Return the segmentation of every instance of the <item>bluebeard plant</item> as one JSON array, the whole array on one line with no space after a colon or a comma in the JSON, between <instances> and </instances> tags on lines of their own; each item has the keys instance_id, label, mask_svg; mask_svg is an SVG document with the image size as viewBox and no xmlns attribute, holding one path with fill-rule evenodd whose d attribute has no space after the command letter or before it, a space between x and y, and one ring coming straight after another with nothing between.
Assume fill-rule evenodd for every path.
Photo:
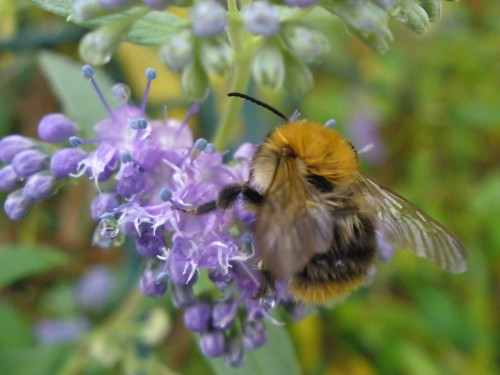
<instances>
[{"instance_id":1,"label":"bluebeard plant","mask_svg":"<svg viewBox=\"0 0 500 375\"><path fill-rule=\"evenodd\" d=\"M195 102L184 120L171 119L153 120L146 117L145 109L150 85L157 73L149 68L145 74L149 84L139 107L124 100L120 107L112 109L105 100L90 66L84 66L83 73L97 91L109 116L94 126L96 137L86 138L81 135L77 125L61 114L51 114L44 117L38 126L40 140L11 135L0 140L0 156L4 165L0 171L2 177L2 190L9 192L3 208L12 220L21 220L37 202L48 198L69 179L89 178L95 186L97 193L90 206L91 216L97 222L93 243L105 249L121 244L126 236L135 242L137 252L145 258L145 267L139 284L141 292L146 296L159 297L170 291L175 306L183 309L186 328L199 334L201 351L207 356L225 356L229 364L236 365L243 363L244 348L255 350L266 342L266 321L270 319L270 310L282 304L294 316L302 315L284 286L278 286L276 296L255 299L260 283L250 229L255 216L239 204L226 212L219 211L199 216L190 215L175 209L193 207L214 199L223 187L248 180L253 145L244 144L236 150L232 162L223 164L224 154L204 139L194 139L187 122L199 109L201 103ZM84 305L92 305L99 296L87 296L85 282L78 289ZM95 270L99 280L110 278L101 270ZM115 87L114 92L124 93Z\"/></svg>"}]
</instances>

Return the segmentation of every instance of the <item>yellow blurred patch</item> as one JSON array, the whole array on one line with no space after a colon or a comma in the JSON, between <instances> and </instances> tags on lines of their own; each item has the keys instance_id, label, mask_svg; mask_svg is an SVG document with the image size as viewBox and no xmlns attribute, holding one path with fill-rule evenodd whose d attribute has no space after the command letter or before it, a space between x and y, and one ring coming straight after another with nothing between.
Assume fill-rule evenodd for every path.
<instances>
[{"instance_id":1,"label":"yellow blurred patch","mask_svg":"<svg viewBox=\"0 0 500 375\"><path fill-rule=\"evenodd\" d=\"M17 20L16 9L15 2L10 0L0 0L0 37L5 40L10 39L14 34L16 30Z\"/></svg>"},{"instance_id":2,"label":"yellow blurred patch","mask_svg":"<svg viewBox=\"0 0 500 375\"><path fill-rule=\"evenodd\" d=\"M158 73L156 78L151 87L148 103L153 104L162 104L170 100L178 100L183 97L181 89L179 74L170 72L158 59L158 47L149 47L139 46L128 43L123 43L117 51L116 58L118 59L133 93L142 93L146 85L145 72L147 68L154 68Z\"/></svg>"},{"instance_id":3,"label":"yellow blurred patch","mask_svg":"<svg viewBox=\"0 0 500 375\"><path fill-rule=\"evenodd\" d=\"M370 363L365 359L361 357L358 356L349 358L339 366L339 364L332 364L328 369L326 373L328 375L376 375L376 372Z\"/></svg>"},{"instance_id":4,"label":"yellow blurred patch","mask_svg":"<svg viewBox=\"0 0 500 375\"><path fill-rule=\"evenodd\" d=\"M291 326L291 331L297 344L299 359L305 371L315 369L322 355L322 322L319 316L310 313L307 317L300 322L296 323Z\"/></svg>"}]
</instances>

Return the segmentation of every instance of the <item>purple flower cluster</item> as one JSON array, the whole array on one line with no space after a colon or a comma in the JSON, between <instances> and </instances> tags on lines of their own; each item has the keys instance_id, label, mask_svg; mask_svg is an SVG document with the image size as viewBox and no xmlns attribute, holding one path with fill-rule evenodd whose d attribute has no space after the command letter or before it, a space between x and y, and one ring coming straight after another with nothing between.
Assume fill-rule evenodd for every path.
<instances>
[{"instance_id":1,"label":"purple flower cluster","mask_svg":"<svg viewBox=\"0 0 500 375\"><path fill-rule=\"evenodd\" d=\"M174 119L150 120L144 115L150 84L157 74L150 68L145 74L148 82L145 94L139 108L125 101L120 108L113 109L107 104L89 66L84 66L83 73L96 90L109 114L108 118L97 123L94 128L96 135L93 139L79 138L78 127L63 115L55 114L42 119L39 128L40 138L46 142L62 142L64 138L71 147L62 146L55 152L43 142L14 135L2 139L0 143L0 158L6 165L1 169L3 190L12 190L5 203L5 211L11 219L17 220L27 214L32 202L30 193L42 199L49 197L48 188L67 178L89 177L99 191L91 205L91 217L98 223L93 240L96 245L106 248L119 244L125 236L135 240L137 252L147 260L140 282L142 294L152 297L160 297L170 290L175 307L183 308L186 327L200 335L200 349L207 357L224 356L228 364L235 366L244 362L244 349L256 349L266 342L265 320L270 318L269 311L276 306L296 307L286 289L278 285L276 295L259 300L255 298L260 283L250 229L255 216L239 203L231 210L225 212L218 210L208 214L196 216L177 210L194 207L216 198L219 191L229 184L247 181L253 146L245 143L238 149L229 165L223 163L224 153L217 152L212 144L203 139L194 140L187 122L198 110L201 103L195 103L183 121ZM52 185L42 178L51 178Z\"/></svg>"}]
</instances>

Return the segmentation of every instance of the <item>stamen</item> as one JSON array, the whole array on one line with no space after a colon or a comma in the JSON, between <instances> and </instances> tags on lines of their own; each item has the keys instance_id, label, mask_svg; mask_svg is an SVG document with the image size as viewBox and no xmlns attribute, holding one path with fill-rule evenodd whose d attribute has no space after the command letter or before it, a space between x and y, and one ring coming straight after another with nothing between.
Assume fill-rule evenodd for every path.
<instances>
[{"instance_id":1,"label":"stamen","mask_svg":"<svg viewBox=\"0 0 500 375\"><path fill-rule=\"evenodd\" d=\"M214 154L216 152L216 148L212 143L208 143L205 149L204 150L205 153L210 154Z\"/></svg>"},{"instance_id":2,"label":"stamen","mask_svg":"<svg viewBox=\"0 0 500 375\"><path fill-rule=\"evenodd\" d=\"M124 150L120 150L119 152L119 156L122 163L125 164L132 162L133 160L132 156L128 151Z\"/></svg>"},{"instance_id":3,"label":"stamen","mask_svg":"<svg viewBox=\"0 0 500 375\"><path fill-rule=\"evenodd\" d=\"M202 138L198 138L200 139L197 139L191 151L191 160L196 160L194 159L198 158L201 153L201 152L205 150L208 144L208 141Z\"/></svg>"},{"instance_id":4,"label":"stamen","mask_svg":"<svg viewBox=\"0 0 500 375\"><path fill-rule=\"evenodd\" d=\"M82 145L83 144L90 144L101 143L102 141L102 139L97 139L99 138L93 139L88 139L84 140L77 136L72 136L68 138L68 140L70 144L73 148L76 148Z\"/></svg>"},{"instance_id":5,"label":"stamen","mask_svg":"<svg viewBox=\"0 0 500 375\"><path fill-rule=\"evenodd\" d=\"M334 128L336 124L336 120L335 119L331 119L329 120L325 123L325 127L330 128L328 129L332 129Z\"/></svg>"},{"instance_id":6,"label":"stamen","mask_svg":"<svg viewBox=\"0 0 500 375\"><path fill-rule=\"evenodd\" d=\"M180 126L179 130L183 129L188 123L193 116L198 113L201 107L201 101L195 101L191 106L186 115Z\"/></svg>"},{"instance_id":7,"label":"stamen","mask_svg":"<svg viewBox=\"0 0 500 375\"><path fill-rule=\"evenodd\" d=\"M160 199L165 202L170 201L172 197L172 192L167 188L163 188L160 192Z\"/></svg>"},{"instance_id":8,"label":"stamen","mask_svg":"<svg viewBox=\"0 0 500 375\"><path fill-rule=\"evenodd\" d=\"M147 120L143 118L138 118L136 119L130 119L129 121L129 125L132 129L137 130L143 130L147 128L148 124Z\"/></svg>"},{"instance_id":9,"label":"stamen","mask_svg":"<svg viewBox=\"0 0 500 375\"><path fill-rule=\"evenodd\" d=\"M370 143L366 145L359 150L357 152L358 155L364 154L369 152L374 148L374 144L372 143Z\"/></svg>"},{"instance_id":10,"label":"stamen","mask_svg":"<svg viewBox=\"0 0 500 375\"><path fill-rule=\"evenodd\" d=\"M147 82L144 94L141 103L140 109L143 114L144 114L146 105L150 90L152 79L153 81L156 77L156 71L152 68L148 68L146 71L146 76Z\"/></svg>"},{"instance_id":11,"label":"stamen","mask_svg":"<svg viewBox=\"0 0 500 375\"><path fill-rule=\"evenodd\" d=\"M89 65L84 65L82 69L82 70L84 77L88 79L91 83L99 97L110 117L114 119L114 115L112 110L105 98L102 92L102 91L94 78L94 69Z\"/></svg>"}]
</instances>

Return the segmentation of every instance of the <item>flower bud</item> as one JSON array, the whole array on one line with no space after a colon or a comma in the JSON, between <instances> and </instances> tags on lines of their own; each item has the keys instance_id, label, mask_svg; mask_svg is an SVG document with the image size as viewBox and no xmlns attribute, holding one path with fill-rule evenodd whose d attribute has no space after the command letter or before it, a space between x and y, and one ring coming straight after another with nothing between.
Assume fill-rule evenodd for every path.
<instances>
[{"instance_id":1,"label":"flower bud","mask_svg":"<svg viewBox=\"0 0 500 375\"><path fill-rule=\"evenodd\" d=\"M78 129L77 125L64 115L59 113L50 113L52 114L45 115L40 121L38 125L38 134L40 138L46 142L53 143L63 142L67 141L69 137L77 135Z\"/></svg>"},{"instance_id":2,"label":"flower bud","mask_svg":"<svg viewBox=\"0 0 500 375\"><path fill-rule=\"evenodd\" d=\"M185 310L184 315L184 321L185 325L190 331L195 332L208 332L211 326L212 309L210 303L202 301L203 302L198 302L190 306Z\"/></svg>"},{"instance_id":3,"label":"flower bud","mask_svg":"<svg viewBox=\"0 0 500 375\"><path fill-rule=\"evenodd\" d=\"M74 18L77 23L83 22L93 18L97 16L101 13L101 6L98 0L74 0L73 5L71 17Z\"/></svg>"},{"instance_id":4,"label":"flower bud","mask_svg":"<svg viewBox=\"0 0 500 375\"><path fill-rule=\"evenodd\" d=\"M238 367L243 365L245 361L245 356L243 344L242 339L236 338L230 341L227 348L227 352L225 358L225 362L228 366L233 367Z\"/></svg>"},{"instance_id":5,"label":"flower bud","mask_svg":"<svg viewBox=\"0 0 500 375\"><path fill-rule=\"evenodd\" d=\"M49 197L55 190L57 185L55 176L51 173L47 171L43 171L34 174L29 177L23 189L23 194L25 199L33 202L45 199Z\"/></svg>"},{"instance_id":6,"label":"flower bud","mask_svg":"<svg viewBox=\"0 0 500 375\"><path fill-rule=\"evenodd\" d=\"M144 271L141 277L139 285L142 293L147 296L155 298L160 297L166 293L167 287L167 283L163 282L158 283L156 276L156 272L148 267Z\"/></svg>"},{"instance_id":7,"label":"flower bud","mask_svg":"<svg viewBox=\"0 0 500 375\"><path fill-rule=\"evenodd\" d=\"M156 258L161 252L159 251L166 245L163 239L158 233L156 235L145 233L136 239L136 248L139 254L146 257Z\"/></svg>"},{"instance_id":8,"label":"flower bud","mask_svg":"<svg viewBox=\"0 0 500 375\"><path fill-rule=\"evenodd\" d=\"M23 189L21 188L9 194L8 195L4 202L4 210L7 216L13 221L17 221L25 217L29 212L33 206L33 203L25 199L23 193Z\"/></svg>"},{"instance_id":9,"label":"flower bud","mask_svg":"<svg viewBox=\"0 0 500 375\"><path fill-rule=\"evenodd\" d=\"M280 30L279 12L277 7L264 1L254 1L242 11L242 18L246 28L250 32L255 35L261 35L268 37L275 35Z\"/></svg>"},{"instance_id":10,"label":"flower bud","mask_svg":"<svg viewBox=\"0 0 500 375\"><path fill-rule=\"evenodd\" d=\"M115 193L109 192L103 192L95 197L91 205L91 215L94 221L99 222L102 214L107 212L111 212L119 206L119 201L118 197Z\"/></svg>"},{"instance_id":11,"label":"flower bud","mask_svg":"<svg viewBox=\"0 0 500 375\"><path fill-rule=\"evenodd\" d=\"M434 22L438 21L441 17L442 11L442 5L441 0L419 0L420 5L424 9L427 14L429 18L430 22Z\"/></svg>"},{"instance_id":12,"label":"flower bud","mask_svg":"<svg viewBox=\"0 0 500 375\"><path fill-rule=\"evenodd\" d=\"M160 48L159 53L160 58L167 66L172 71L178 71L191 64L193 57L193 46L191 34L187 31L183 31L171 35L167 39L164 45Z\"/></svg>"},{"instance_id":13,"label":"flower bud","mask_svg":"<svg viewBox=\"0 0 500 375\"><path fill-rule=\"evenodd\" d=\"M142 0L143 3L147 6L155 10L161 10L165 9L171 0Z\"/></svg>"},{"instance_id":14,"label":"flower bud","mask_svg":"<svg viewBox=\"0 0 500 375\"><path fill-rule=\"evenodd\" d=\"M286 63L286 78L285 82L288 89L293 95L299 95L308 90L312 87L313 83L313 77L311 72L307 66L303 62L296 58L291 56L287 56Z\"/></svg>"},{"instance_id":15,"label":"flower bud","mask_svg":"<svg viewBox=\"0 0 500 375\"><path fill-rule=\"evenodd\" d=\"M182 72L181 83L183 90L187 97L193 100L199 100L205 97L208 89L208 79L207 75L199 63L193 62L185 68Z\"/></svg>"},{"instance_id":16,"label":"flower bud","mask_svg":"<svg viewBox=\"0 0 500 375\"><path fill-rule=\"evenodd\" d=\"M259 49L254 57L252 64L252 74L254 79L259 87L275 90L281 88L283 85L285 77L285 68L283 56L279 48L271 43L266 43Z\"/></svg>"},{"instance_id":17,"label":"flower bud","mask_svg":"<svg viewBox=\"0 0 500 375\"><path fill-rule=\"evenodd\" d=\"M121 18L116 21L106 23L101 27L90 32L85 35L80 42L79 47L79 53L82 59L89 64L94 65L105 65L111 58L112 54L136 19L137 18L131 16L127 18Z\"/></svg>"},{"instance_id":18,"label":"flower bud","mask_svg":"<svg viewBox=\"0 0 500 375\"><path fill-rule=\"evenodd\" d=\"M428 29L430 25L430 21L429 17L426 12L421 6L414 2L409 0L405 0L407 1L402 2L399 12L396 16L396 19L405 25L418 34L422 34Z\"/></svg>"},{"instance_id":19,"label":"flower bud","mask_svg":"<svg viewBox=\"0 0 500 375\"><path fill-rule=\"evenodd\" d=\"M99 2L102 8L110 10L118 9L123 7L132 1L130 0L99 0Z\"/></svg>"},{"instance_id":20,"label":"flower bud","mask_svg":"<svg viewBox=\"0 0 500 375\"><path fill-rule=\"evenodd\" d=\"M209 73L218 75L222 75L229 70L232 60L232 50L227 44L223 43L216 43L206 42L201 45L200 53L201 55L201 62L205 70Z\"/></svg>"},{"instance_id":21,"label":"flower bud","mask_svg":"<svg viewBox=\"0 0 500 375\"><path fill-rule=\"evenodd\" d=\"M48 155L40 151L36 150L28 149L17 154L12 160L12 165L17 175L24 178L29 176L45 168L49 159Z\"/></svg>"},{"instance_id":22,"label":"flower bud","mask_svg":"<svg viewBox=\"0 0 500 375\"><path fill-rule=\"evenodd\" d=\"M5 137L0 140L0 160L6 163L11 163L15 155L34 146L33 141L25 137L18 135L10 135Z\"/></svg>"},{"instance_id":23,"label":"flower bud","mask_svg":"<svg viewBox=\"0 0 500 375\"><path fill-rule=\"evenodd\" d=\"M244 336L243 341L246 348L251 349L256 349L264 345L267 340L267 332L264 323L261 321L254 321L250 322L245 322L243 329Z\"/></svg>"},{"instance_id":24,"label":"flower bud","mask_svg":"<svg viewBox=\"0 0 500 375\"><path fill-rule=\"evenodd\" d=\"M19 177L16 173L12 165L6 165L0 169L0 191L10 191L20 182L20 178Z\"/></svg>"},{"instance_id":25,"label":"flower bud","mask_svg":"<svg viewBox=\"0 0 500 375\"><path fill-rule=\"evenodd\" d=\"M226 11L221 5L214 1L210 0L203 0L192 7L189 17L192 29L194 34L200 37L211 37L220 34L225 30L227 23Z\"/></svg>"},{"instance_id":26,"label":"flower bud","mask_svg":"<svg viewBox=\"0 0 500 375\"><path fill-rule=\"evenodd\" d=\"M216 332L211 332L202 334L200 338L200 348L203 354L207 357L218 357L224 355L226 352L226 341L225 337L223 333L219 331L214 331Z\"/></svg>"},{"instance_id":27,"label":"flower bud","mask_svg":"<svg viewBox=\"0 0 500 375\"><path fill-rule=\"evenodd\" d=\"M220 330L225 330L231 327L233 323L235 318L236 310L231 303L227 302L219 302L214 305L212 313L212 320L214 328Z\"/></svg>"},{"instance_id":28,"label":"flower bud","mask_svg":"<svg viewBox=\"0 0 500 375\"><path fill-rule=\"evenodd\" d=\"M192 273L190 269L185 266L189 263L182 253L173 253L170 257L170 274L172 282L175 285L184 287L193 285L196 283L198 276L197 272Z\"/></svg>"},{"instance_id":29,"label":"flower bud","mask_svg":"<svg viewBox=\"0 0 500 375\"><path fill-rule=\"evenodd\" d=\"M284 39L288 46L294 53L297 56L307 62L315 61L316 59L327 52L329 48L329 44L327 38L320 32L308 26L298 25L294 24L292 25L287 25L283 32Z\"/></svg>"},{"instance_id":30,"label":"flower bud","mask_svg":"<svg viewBox=\"0 0 500 375\"><path fill-rule=\"evenodd\" d=\"M195 300L195 299L192 288L190 287L183 287L174 285L172 289L172 295L174 306L177 308L187 307L193 304Z\"/></svg>"},{"instance_id":31,"label":"flower bud","mask_svg":"<svg viewBox=\"0 0 500 375\"><path fill-rule=\"evenodd\" d=\"M86 153L82 149L76 148L64 148L55 152L51 159L50 168L52 172L56 177L61 178L69 178L73 174L77 173L79 164L86 156Z\"/></svg>"},{"instance_id":32,"label":"flower bud","mask_svg":"<svg viewBox=\"0 0 500 375\"><path fill-rule=\"evenodd\" d=\"M285 0L285 3L290 6L293 7L306 8L317 4L318 2L318 0Z\"/></svg>"},{"instance_id":33,"label":"flower bud","mask_svg":"<svg viewBox=\"0 0 500 375\"><path fill-rule=\"evenodd\" d=\"M117 181L116 186L116 192L121 196L125 198L130 198L139 193L143 190L145 186L145 182L144 175L133 165L129 163L129 164L123 166L116 178Z\"/></svg>"}]
</instances>

